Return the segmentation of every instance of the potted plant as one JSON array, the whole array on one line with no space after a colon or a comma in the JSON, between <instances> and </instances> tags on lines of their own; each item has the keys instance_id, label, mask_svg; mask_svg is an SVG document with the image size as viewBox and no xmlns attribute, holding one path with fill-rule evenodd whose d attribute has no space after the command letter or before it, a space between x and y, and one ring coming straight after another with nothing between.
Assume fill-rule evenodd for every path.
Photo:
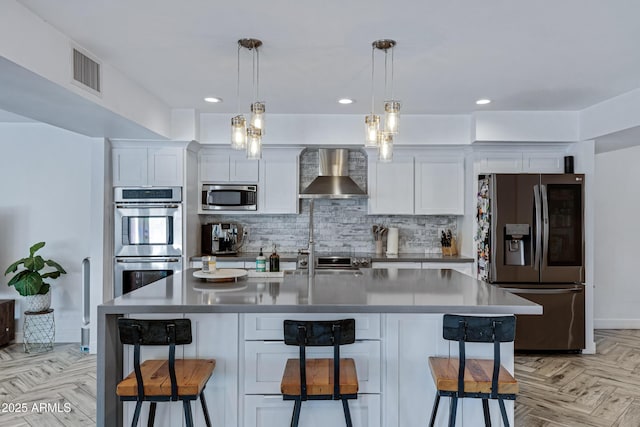
<instances>
[{"instance_id":1,"label":"potted plant","mask_svg":"<svg viewBox=\"0 0 640 427\"><path fill-rule=\"evenodd\" d=\"M50 284L45 282L44 279L55 279L66 272L63 267L53 260L45 260L39 255L34 255L38 250L45 246L45 242L41 242L31 245L29 257L20 259L9 266L6 270L4 274L15 273L22 264L24 268L16 273L8 283L8 286L13 286L20 295L25 297L28 307L28 311L33 311L37 312L49 309L51 302ZM39 272L46 267L53 268L53 271Z\"/></svg>"}]
</instances>

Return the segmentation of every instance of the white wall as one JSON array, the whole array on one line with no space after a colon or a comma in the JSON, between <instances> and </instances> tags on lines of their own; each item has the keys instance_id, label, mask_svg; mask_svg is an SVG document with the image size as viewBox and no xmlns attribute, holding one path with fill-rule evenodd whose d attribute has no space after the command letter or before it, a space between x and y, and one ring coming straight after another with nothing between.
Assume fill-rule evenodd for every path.
<instances>
[{"instance_id":1,"label":"white wall","mask_svg":"<svg viewBox=\"0 0 640 427\"><path fill-rule=\"evenodd\" d=\"M15 123L0 124L0 243L0 265L2 272L14 261L28 255L28 249L34 242L45 241L46 245L39 253L45 258L55 259L69 272L52 282L52 306L55 310L56 342L80 342L81 304L81 261L91 253L90 231L91 225L92 149L104 140L90 138L43 124ZM13 289L6 286L10 276L0 276L0 298L16 299L17 339L21 341L24 305L20 303L21 297Z\"/></svg>"},{"instance_id":2,"label":"white wall","mask_svg":"<svg viewBox=\"0 0 640 427\"><path fill-rule=\"evenodd\" d=\"M596 178L595 183L595 273L594 322L596 328L640 328L640 283L638 279L638 262L637 251L640 234L640 221L635 217L640 210L640 180L638 176L638 166L640 162L640 146L598 154L595 157Z\"/></svg>"}]
</instances>

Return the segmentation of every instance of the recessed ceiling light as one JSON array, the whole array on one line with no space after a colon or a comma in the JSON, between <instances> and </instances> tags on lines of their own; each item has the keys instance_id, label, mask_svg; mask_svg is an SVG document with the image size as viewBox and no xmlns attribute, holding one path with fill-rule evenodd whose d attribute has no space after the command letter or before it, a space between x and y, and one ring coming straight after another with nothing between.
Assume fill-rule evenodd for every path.
<instances>
[{"instance_id":1,"label":"recessed ceiling light","mask_svg":"<svg viewBox=\"0 0 640 427\"><path fill-rule=\"evenodd\" d=\"M208 97L204 98L205 101L211 103L219 103L223 101L221 98L213 97Z\"/></svg>"},{"instance_id":2,"label":"recessed ceiling light","mask_svg":"<svg viewBox=\"0 0 640 427\"><path fill-rule=\"evenodd\" d=\"M347 98L343 98L338 100L338 103L343 104L351 104L355 101L352 99Z\"/></svg>"},{"instance_id":3,"label":"recessed ceiling light","mask_svg":"<svg viewBox=\"0 0 640 427\"><path fill-rule=\"evenodd\" d=\"M489 99L478 99L476 102L477 105L485 105L491 103L491 100Z\"/></svg>"}]
</instances>

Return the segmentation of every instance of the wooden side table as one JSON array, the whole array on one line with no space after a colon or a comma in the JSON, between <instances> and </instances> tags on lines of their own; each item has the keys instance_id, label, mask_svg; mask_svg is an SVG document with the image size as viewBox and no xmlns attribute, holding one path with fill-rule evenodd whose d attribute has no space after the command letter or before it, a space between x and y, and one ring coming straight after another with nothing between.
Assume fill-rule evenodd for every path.
<instances>
[{"instance_id":1,"label":"wooden side table","mask_svg":"<svg viewBox=\"0 0 640 427\"><path fill-rule=\"evenodd\" d=\"M15 339L15 300L0 300L0 346L7 344Z\"/></svg>"},{"instance_id":2,"label":"wooden side table","mask_svg":"<svg viewBox=\"0 0 640 427\"><path fill-rule=\"evenodd\" d=\"M25 318L24 321L23 334L25 352L30 353L35 353L52 351L54 346L55 334L54 309L47 310L38 312L24 311Z\"/></svg>"}]
</instances>

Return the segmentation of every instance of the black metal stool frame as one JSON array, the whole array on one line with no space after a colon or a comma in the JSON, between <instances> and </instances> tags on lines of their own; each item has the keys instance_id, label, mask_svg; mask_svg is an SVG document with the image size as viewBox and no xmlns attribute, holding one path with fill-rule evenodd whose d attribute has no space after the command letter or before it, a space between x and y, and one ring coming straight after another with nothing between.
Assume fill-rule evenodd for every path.
<instances>
[{"instance_id":1,"label":"black metal stool frame","mask_svg":"<svg viewBox=\"0 0 640 427\"><path fill-rule=\"evenodd\" d=\"M284 320L284 340L286 345L294 345L299 347L300 369L300 383L301 389L299 395L283 395L283 400L295 400L291 423L291 427L297 427L298 425L302 401L313 400L341 400L347 427L353 427L348 404L348 399L357 399L357 394L340 394L340 345L351 344L355 342L355 318L331 321L306 321ZM333 346L334 350L333 355L334 385L333 394L308 396L306 384L306 346Z\"/></svg>"},{"instance_id":2,"label":"black metal stool frame","mask_svg":"<svg viewBox=\"0 0 640 427\"><path fill-rule=\"evenodd\" d=\"M134 345L134 368L137 384L137 396L120 396L121 401L137 401L131 426L137 426L143 401L150 401L149 415L147 425L150 427L154 425L157 402L182 401L186 427L194 427L193 419L190 402L199 398L207 427L212 427L204 395L204 386L200 395L178 395L177 383L175 369L175 346L192 343L191 323L190 319L152 320L145 320L125 318L119 318L118 324L120 339L123 344ZM143 380L140 365L140 348L143 344L154 346L169 345L169 372L171 383L171 396L145 396Z\"/></svg>"},{"instance_id":3,"label":"black metal stool frame","mask_svg":"<svg viewBox=\"0 0 640 427\"><path fill-rule=\"evenodd\" d=\"M510 427L503 400L516 400L516 394L498 394L498 379L500 368L500 343L505 342L513 342L515 335L515 316L484 317L451 315L446 314L443 320L443 338L447 340L458 341L459 345L459 355L458 384L457 391L437 391L430 421L430 427L434 426L441 395L450 397L451 403L449 417L449 427L455 427L458 398L478 398L482 399L485 426L490 427L491 421L488 404L488 399L498 400L502 418L505 426ZM465 349L465 342L481 342L494 344L494 351L491 393L470 393L464 391Z\"/></svg>"}]
</instances>

